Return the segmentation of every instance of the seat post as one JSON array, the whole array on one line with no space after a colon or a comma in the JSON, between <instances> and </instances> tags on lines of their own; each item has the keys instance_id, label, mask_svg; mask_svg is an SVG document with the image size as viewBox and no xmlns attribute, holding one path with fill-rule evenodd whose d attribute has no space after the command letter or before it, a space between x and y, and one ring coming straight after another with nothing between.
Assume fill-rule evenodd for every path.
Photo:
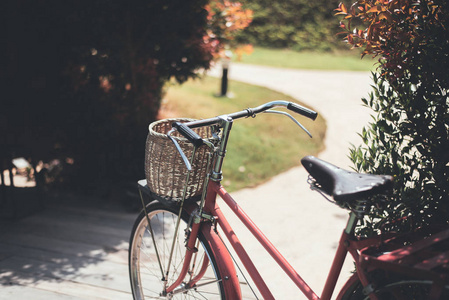
<instances>
[{"instance_id":1,"label":"seat post","mask_svg":"<svg viewBox=\"0 0 449 300\"><path fill-rule=\"evenodd\" d=\"M354 232L356 226L359 219L359 218L355 212L351 211L349 217L345 230L345 233L349 235L352 235Z\"/></svg>"}]
</instances>

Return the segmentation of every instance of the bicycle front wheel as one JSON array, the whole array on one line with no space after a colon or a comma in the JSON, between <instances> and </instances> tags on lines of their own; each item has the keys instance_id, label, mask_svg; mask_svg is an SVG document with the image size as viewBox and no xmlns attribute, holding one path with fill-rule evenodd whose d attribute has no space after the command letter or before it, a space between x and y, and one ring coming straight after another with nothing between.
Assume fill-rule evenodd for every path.
<instances>
[{"instance_id":1,"label":"bicycle front wheel","mask_svg":"<svg viewBox=\"0 0 449 300\"><path fill-rule=\"evenodd\" d=\"M163 291L176 281L182 268L186 251L185 243L188 218L187 213L182 212L182 221L176 234L175 231L178 218L179 207L168 207L154 200L146 208L148 219L143 210L135 221L130 240L129 257L129 268L132 291L134 299L140 300L145 299L224 299L224 293L220 273L208 242L200 232L198 236L198 251L193 255L188 273L182 284L175 288L173 292L168 294ZM190 282L195 278L200 278L192 287ZM171 254L173 239L175 243L172 255ZM207 264L206 272L202 275L202 271ZM170 255L172 260L169 265Z\"/></svg>"}]
</instances>

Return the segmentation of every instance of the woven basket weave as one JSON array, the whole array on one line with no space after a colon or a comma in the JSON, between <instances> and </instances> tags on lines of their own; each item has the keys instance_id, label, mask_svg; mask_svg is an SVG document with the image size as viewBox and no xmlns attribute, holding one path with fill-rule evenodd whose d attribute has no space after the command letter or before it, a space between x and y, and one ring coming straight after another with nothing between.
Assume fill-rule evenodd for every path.
<instances>
[{"instance_id":1,"label":"woven basket weave","mask_svg":"<svg viewBox=\"0 0 449 300\"><path fill-rule=\"evenodd\" d=\"M177 122L185 122L194 121L191 119L165 119L154 122L150 124L146 143L145 164L145 170L147 183L151 191L165 200L178 202L182 199L187 169L181 157L173 143L166 135L172 128L172 123ZM193 199L198 198L202 191L207 170L207 155L210 150L207 146L202 146L197 149L192 165L192 169L186 191L186 199ZM182 149L190 161L193 150L193 145L189 142L176 131L172 136L176 139ZM209 127L192 129L203 138L210 138L212 135Z\"/></svg>"}]
</instances>

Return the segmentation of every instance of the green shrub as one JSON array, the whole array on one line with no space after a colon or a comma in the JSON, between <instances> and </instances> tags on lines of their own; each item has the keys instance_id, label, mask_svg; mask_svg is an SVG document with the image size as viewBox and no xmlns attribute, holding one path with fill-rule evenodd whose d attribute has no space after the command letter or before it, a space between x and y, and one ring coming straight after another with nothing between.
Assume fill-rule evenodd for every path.
<instances>
[{"instance_id":1,"label":"green shrub","mask_svg":"<svg viewBox=\"0 0 449 300\"><path fill-rule=\"evenodd\" d=\"M371 220L367 227L376 228L386 221L408 216L408 225L419 226L434 223L447 223L449 219L449 101L448 96L449 86L449 5L445 0L438 1L424 0L419 2L408 0L383 2L358 0L350 8L340 5L340 13L346 17L342 27L347 29L346 40L355 47L364 47L364 54L372 54L380 56L378 74L373 74L374 90L368 99L363 99L363 103L374 110L373 120L361 133L364 145L351 149L351 157L355 164L356 170L380 174L392 174L395 179L394 194L389 200L386 211L380 212L376 217L381 217L382 221ZM361 26L355 29L350 22L361 21Z\"/></svg>"}]
</instances>

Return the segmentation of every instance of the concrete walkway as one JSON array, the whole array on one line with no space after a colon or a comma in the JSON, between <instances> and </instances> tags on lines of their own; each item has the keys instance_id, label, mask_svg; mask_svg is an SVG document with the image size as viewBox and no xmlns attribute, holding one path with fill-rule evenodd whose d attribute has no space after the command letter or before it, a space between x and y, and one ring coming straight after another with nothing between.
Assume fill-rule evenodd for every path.
<instances>
[{"instance_id":1,"label":"concrete walkway","mask_svg":"<svg viewBox=\"0 0 449 300\"><path fill-rule=\"evenodd\" d=\"M326 201L319 193L311 191L307 183L307 172L301 167L297 167L277 176L261 186L236 192L232 195L242 207L315 292L320 295L338 243L339 237L346 223L348 212ZM267 87L291 96L318 112L327 120L327 131L325 142L326 147L319 157L344 168L350 168L350 161L348 157L350 144L360 144L361 140L357 134L370 119L370 110L362 106L361 98L369 96L371 80L369 72L312 71L283 69L237 64L232 64L229 73L230 79ZM306 299L297 288L250 235L238 220L231 219L233 227L261 271L276 299ZM343 273L337 285L341 287L349 276L354 264L347 259ZM213 76L220 76L221 69L217 68L208 73Z\"/></svg>"}]
</instances>

